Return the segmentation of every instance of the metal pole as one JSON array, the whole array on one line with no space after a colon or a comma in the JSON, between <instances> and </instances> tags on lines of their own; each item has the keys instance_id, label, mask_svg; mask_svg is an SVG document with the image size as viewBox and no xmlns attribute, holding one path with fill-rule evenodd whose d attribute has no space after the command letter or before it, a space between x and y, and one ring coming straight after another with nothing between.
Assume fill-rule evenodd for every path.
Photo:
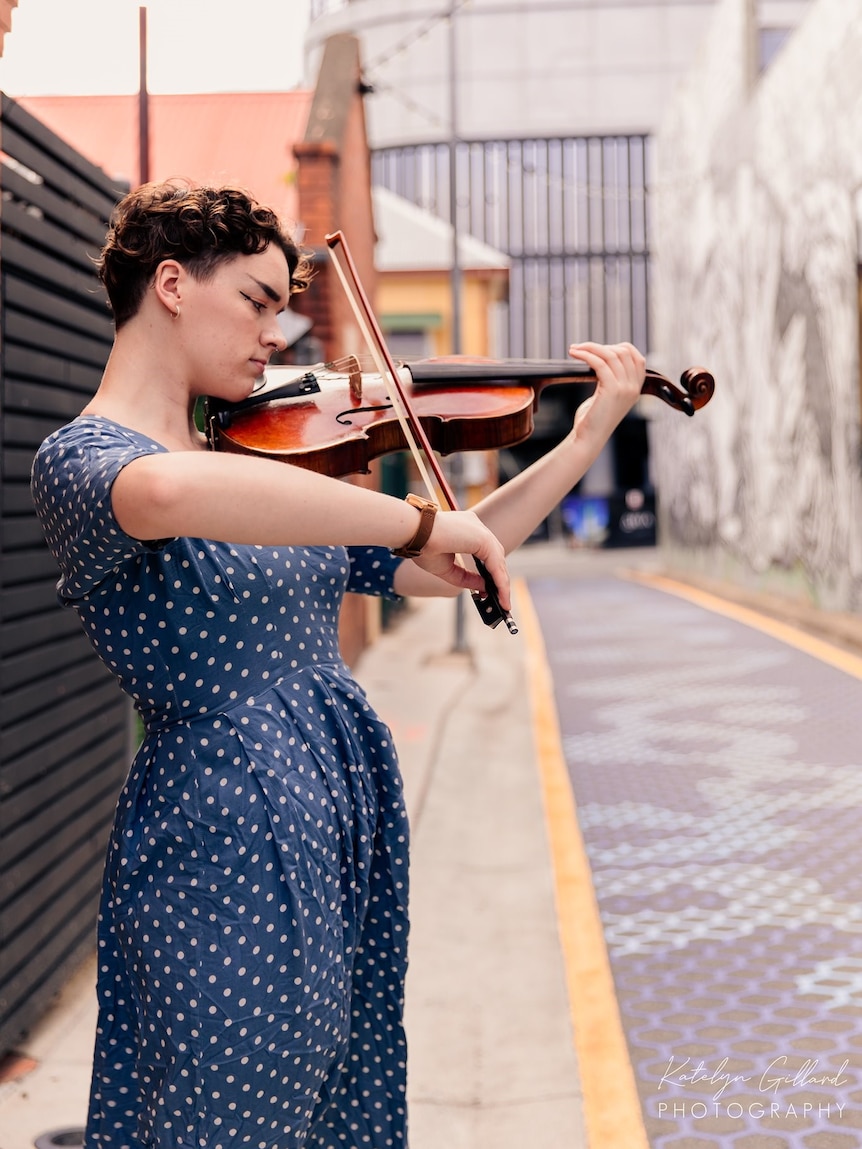
<instances>
[{"instance_id":1,"label":"metal pole","mask_svg":"<svg viewBox=\"0 0 862 1149\"><path fill-rule=\"evenodd\" d=\"M150 150L149 109L147 85L147 8L143 6L139 8L139 97L138 101L139 117L139 184L150 182Z\"/></svg>"},{"instance_id":2,"label":"metal pole","mask_svg":"<svg viewBox=\"0 0 862 1149\"><path fill-rule=\"evenodd\" d=\"M452 328L452 354L460 354L462 350L461 315L462 276L460 264L457 162L458 98L456 15L456 3L450 7L449 24L449 83L450 123L449 158L449 208L452 232L451 278Z\"/></svg>"},{"instance_id":3,"label":"metal pole","mask_svg":"<svg viewBox=\"0 0 862 1149\"><path fill-rule=\"evenodd\" d=\"M452 241L451 268L451 354L460 354L462 350L461 312L462 282L459 241L457 158L458 114L458 91L456 17L457 1L453 0L449 10L448 54L450 128L449 151L449 208ZM465 594L459 594L455 601L455 623L454 652L464 652L467 648L465 626ZM457 452L452 457L450 468L452 484L459 507L464 505L463 460Z\"/></svg>"}]
</instances>

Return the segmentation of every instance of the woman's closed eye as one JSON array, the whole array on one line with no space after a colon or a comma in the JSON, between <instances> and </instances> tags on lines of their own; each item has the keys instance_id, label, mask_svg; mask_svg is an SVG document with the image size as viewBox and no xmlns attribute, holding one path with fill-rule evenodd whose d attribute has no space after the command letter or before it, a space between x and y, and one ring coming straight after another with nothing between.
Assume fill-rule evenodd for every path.
<instances>
[{"instance_id":1,"label":"woman's closed eye","mask_svg":"<svg viewBox=\"0 0 862 1149\"><path fill-rule=\"evenodd\" d=\"M240 295L252 305L258 313L262 312L266 308L266 304L264 302L256 300L241 290L239 291Z\"/></svg>"}]
</instances>

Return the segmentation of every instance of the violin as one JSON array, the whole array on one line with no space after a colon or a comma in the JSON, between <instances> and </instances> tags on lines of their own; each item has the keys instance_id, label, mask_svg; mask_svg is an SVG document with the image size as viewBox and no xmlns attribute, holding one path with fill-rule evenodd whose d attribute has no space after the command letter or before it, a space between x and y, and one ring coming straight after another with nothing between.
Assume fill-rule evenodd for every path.
<instances>
[{"instance_id":1,"label":"violin","mask_svg":"<svg viewBox=\"0 0 862 1149\"><path fill-rule=\"evenodd\" d=\"M458 510L455 495L434 453L510 446L529 436L539 389L549 382L596 380L587 365L573 361L554 365L494 364L456 357L395 366L361 283L342 232L325 236L332 262L377 368L377 376L364 375L355 356L314 369L272 368L265 375L263 390L232 406L208 399L205 408L206 432L211 448L276 458L335 477L367 470L371 458L409 447L432 501L439 497L450 510ZM649 372L642 388L690 415L709 401L715 388L711 374L695 367L681 376L682 391L662 376ZM503 622L511 634L519 632L510 613L501 606L493 579L480 559L470 556L485 585L485 593L470 592L484 624L492 628Z\"/></svg>"},{"instance_id":2,"label":"violin","mask_svg":"<svg viewBox=\"0 0 862 1149\"><path fill-rule=\"evenodd\" d=\"M205 409L205 426L212 449L270 457L336 477L368 471L372 459L410 447L381 373L363 372L356 357L349 356L334 362L307 367L277 366L267 368L263 387L241 402L232 405L209 399ZM523 441L531 435L541 391L548 385L595 383L595 373L581 361L474 359L463 355L399 363L396 368L401 386L435 453L445 456L460 451L506 448ZM647 370L641 394L655 396L689 417L708 403L714 392L714 379L704 368L694 367L682 373L679 387L658 372Z\"/></svg>"}]
</instances>

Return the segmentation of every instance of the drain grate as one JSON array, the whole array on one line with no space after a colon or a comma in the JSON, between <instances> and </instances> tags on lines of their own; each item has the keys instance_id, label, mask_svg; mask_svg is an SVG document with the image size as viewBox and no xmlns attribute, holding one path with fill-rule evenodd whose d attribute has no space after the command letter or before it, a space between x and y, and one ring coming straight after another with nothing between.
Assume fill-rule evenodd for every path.
<instances>
[{"instance_id":1,"label":"drain grate","mask_svg":"<svg viewBox=\"0 0 862 1149\"><path fill-rule=\"evenodd\" d=\"M67 1149L82 1149L84 1141L84 1128L71 1128L58 1130L42 1134L37 1137L35 1143L35 1149L59 1149L63 1147Z\"/></svg>"}]
</instances>

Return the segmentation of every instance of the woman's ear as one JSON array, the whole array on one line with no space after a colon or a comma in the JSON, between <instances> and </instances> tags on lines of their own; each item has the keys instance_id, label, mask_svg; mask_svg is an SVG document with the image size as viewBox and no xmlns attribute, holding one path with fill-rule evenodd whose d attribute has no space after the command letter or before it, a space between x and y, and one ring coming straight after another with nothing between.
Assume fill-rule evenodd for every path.
<instances>
[{"instance_id":1,"label":"woman's ear","mask_svg":"<svg viewBox=\"0 0 862 1149\"><path fill-rule=\"evenodd\" d=\"M154 289L158 300L174 318L178 317L180 310L182 281L184 272L181 264L175 260L164 260L157 266L154 277Z\"/></svg>"}]
</instances>

